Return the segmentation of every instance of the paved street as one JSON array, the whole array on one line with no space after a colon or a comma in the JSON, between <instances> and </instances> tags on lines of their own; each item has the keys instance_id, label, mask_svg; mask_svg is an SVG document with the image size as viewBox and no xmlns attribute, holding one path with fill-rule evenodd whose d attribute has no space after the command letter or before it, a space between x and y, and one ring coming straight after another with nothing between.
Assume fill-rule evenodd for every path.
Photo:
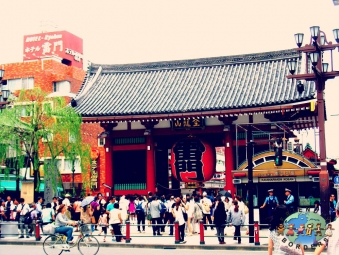
<instances>
[{"instance_id":1,"label":"paved street","mask_svg":"<svg viewBox=\"0 0 339 255\"><path fill-rule=\"evenodd\" d=\"M152 226L146 226L145 232L141 233L137 232L137 228L132 222L130 231L132 240L131 239L131 244L145 245L149 247L152 245L175 245L175 237L169 235L169 227L165 227L165 232L160 236L153 236ZM242 228L242 243L238 245L236 240L233 240L234 227L227 227L225 230L226 235L225 238L226 245L219 245L218 239L215 235L216 231L209 228L205 231L205 246L209 245L218 246L222 249L228 248L224 246L232 246L236 248L248 246L254 246L254 244L249 244L249 240L248 235L245 234L246 230L245 228ZM45 236L43 238L40 242L36 242L34 237L21 239L18 239L18 236L7 236L3 239L0 239L0 245L2 241L3 242L28 242L36 244L37 243L42 243ZM195 234L192 236L186 236L185 238L186 244L176 244L182 246L200 246L200 234ZM261 246L257 246L254 248L258 249L263 247L267 247L267 238L268 234L267 229L260 231L260 242ZM107 236L105 244L103 241L103 235L98 236L99 232L96 231L92 234L97 237L99 241L102 245L119 244L113 241L110 235ZM79 232L74 232L74 235L77 236Z\"/></svg>"},{"instance_id":2,"label":"paved street","mask_svg":"<svg viewBox=\"0 0 339 255\"><path fill-rule=\"evenodd\" d=\"M120 255L133 254L137 253L139 255L157 255L161 252L162 255L184 254L187 255L205 255L207 250L186 249L188 250L178 250L172 249L168 250L164 249L159 251L159 249L153 249L131 248L113 248L101 247L98 254L103 255L112 254L112 249L114 249L114 255ZM41 246L15 246L9 245L7 246L1 246L1 254L22 254L23 250L26 253L24 254L45 255ZM240 255L267 255L267 251L242 251ZM225 251L219 250L209 250L208 253L210 255L218 255L225 254ZM80 254L77 248L73 248L70 252L63 253L63 254L70 255ZM233 255L239 253L239 251L227 251L227 254ZM313 253L305 253L309 255Z\"/></svg>"},{"instance_id":3,"label":"paved street","mask_svg":"<svg viewBox=\"0 0 339 255\"><path fill-rule=\"evenodd\" d=\"M160 237L152 235L152 228L147 226L145 233L139 233L136 228L136 226L131 226L131 235L132 239L130 244L126 244L125 242L117 243L111 240L111 237L107 237L106 242L103 242L103 235L98 236L98 231L94 232L101 245L99 254L111 254L114 248L114 254L129 254L137 251L139 255L145 254L150 255L155 254L159 254L159 250L161 250L162 255L177 253L177 254L185 252L185 255L194 254L194 255L205 254L208 249L208 254L221 254L226 252L229 254L235 254L240 252L244 255L251 254L256 254L260 255L267 254L267 229L260 231L260 246L256 246L248 243L248 236L245 235L245 228L242 228L242 244L238 245L236 241L232 239L233 227L228 227L225 231L227 235L225 239L226 245L220 245L215 235L215 230L210 230L210 227L205 233L205 245L200 245L200 238L198 234L185 237L187 244L174 244L174 236L168 236L169 229L167 226L164 233ZM8 236L0 240L0 251L7 251L12 253L10 254L21 254L24 249L26 254L34 254L36 255L43 254L42 244L45 237L44 235L42 241L35 241L34 237L21 239L16 236ZM77 248L73 248L70 253L64 253L67 254L79 254ZM311 251L305 254L312 255ZM73 235L79 235L76 231Z\"/></svg>"}]
</instances>

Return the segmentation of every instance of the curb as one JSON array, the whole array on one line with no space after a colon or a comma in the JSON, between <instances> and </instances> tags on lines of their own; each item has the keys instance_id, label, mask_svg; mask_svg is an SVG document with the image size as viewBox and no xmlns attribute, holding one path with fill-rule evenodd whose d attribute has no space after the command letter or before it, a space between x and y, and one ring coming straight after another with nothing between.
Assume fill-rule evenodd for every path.
<instances>
[{"instance_id":1,"label":"curb","mask_svg":"<svg viewBox=\"0 0 339 255\"><path fill-rule=\"evenodd\" d=\"M100 247L104 247L127 248L135 248L158 249L185 249L208 250L243 250L267 251L267 245L262 245L258 246L252 245L219 245L186 245L188 244L182 245L178 244L178 245L172 244L174 245L168 244L143 244L123 243L100 243ZM38 246L42 246L43 242L29 242L21 241L23 242L17 241L7 241L1 240L0 245L17 245Z\"/></svg>"}]
</instances>

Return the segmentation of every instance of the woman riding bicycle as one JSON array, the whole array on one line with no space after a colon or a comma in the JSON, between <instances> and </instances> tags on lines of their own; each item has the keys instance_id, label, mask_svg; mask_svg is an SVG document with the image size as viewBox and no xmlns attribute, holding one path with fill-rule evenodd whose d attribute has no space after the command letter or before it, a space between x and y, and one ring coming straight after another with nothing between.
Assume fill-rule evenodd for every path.
<instances>
[{"instance_id":1,"label":"woman riding bicycle","mask_svg":"<svg viewBox=\"0 0 339 255\"><path fill-rule=\"evenodd\" d=\"M67 236L67 243L72 244L73 236L73 227L67 225L71 225L73 226L77 224L73 221L69 220L67 216L65 214L67 210L66 206L63 204L61 204L57 210L57 215L55 220L55 224L56 228L55 229L55 233L63 234Z\"/></svg>"}]
</instances>

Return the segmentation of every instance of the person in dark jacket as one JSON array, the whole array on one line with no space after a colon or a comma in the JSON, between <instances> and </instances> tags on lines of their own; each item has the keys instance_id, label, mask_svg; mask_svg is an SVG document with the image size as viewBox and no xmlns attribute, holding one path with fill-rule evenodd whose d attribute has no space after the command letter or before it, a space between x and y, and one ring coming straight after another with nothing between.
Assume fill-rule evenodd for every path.
<instances>
[{"instance_id":1,"label":"person in dark jacket","mask_svg":"<svg viewBox=\"0 0 339 255\"><path fill-rule=\"evenodd\" d=\"M221 198L218 198L217 201L216 207L214 213L214 224L216 228L217 232L217 236L218 238L219 244L225 244L224 239L224 232L226 221L226 217L225 206Z\"/></svg>"}]
</instances>

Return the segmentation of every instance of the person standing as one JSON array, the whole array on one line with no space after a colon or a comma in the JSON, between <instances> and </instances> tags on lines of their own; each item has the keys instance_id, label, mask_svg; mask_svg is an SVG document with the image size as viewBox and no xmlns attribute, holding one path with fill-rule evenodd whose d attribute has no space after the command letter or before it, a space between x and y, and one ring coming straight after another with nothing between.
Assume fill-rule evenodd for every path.
<instances>
[{"instance_id":1,"label":"person standing","mask_svg":"<svg viewBox=\"0 0 339 255\"><path fill-rule=\"evenodd\" d=\"M234 200L233 203L234 206L230 208L229 212L228 213L227 222L228 222L235 227L234 238L234 240L238 240L238 244L241 244L241 237L240 228L244 221L243 220L243 211L241 211L239 207L238 202Z\"/></svg>"},{"instance_id":2,"label":"person standing","mask_svg":"<svg viewBox=\"0 0 339 255\"><path fill-rule=\"evenodd\" d=\"M165 202L166 207L165 220L165 224L169 224L170 231L169 235L173 235L173 228L174 218L172 212L172 207L175 202L174 200L174 196L172 194L169 199Z\"/></svg>"},{"instance_id":3,"label":"person standing","mask_svg":"<svg viewBox=\"0 0 339 255\"><path fill-rule=\"evenodd\" d=\"M286 188L285 189L286 200L284 200L284 204L285 204L287 208L289 213L291 214L295 212L295 205L294 207L295 202L294 197L291 193L291 190Z\"/></svg>"},{"instance_id":4,"label":"person standing","mask_svg":"<svg viewBox=\"0 0 339 255\"><path fill-rule=\"evenodd\" d=\"M176 201L172 206L172 212L173 216L175 219L175 221L178 221L179 227L179 242L184 244L187 241L184 241L185 231L185 222L183 214L186 211L185 206L182 202L180 197L177 197L175 201Z\"/></svg>"},{"instance_id":5,"label":"person standing","mask_svg":"<svg viewBox=\"0 0 339 255\"><path fill-rule=\"evenodd\" d=\"M97 230L97 225L100 215L100 206L98 202L98 198L96 197L93 199L95 200L90 203L93 213L94 220L91 222L93 223L92 226L92 231L95 232L93 231Z\"/></svg>"},{"instance_id":6,"label":"person standing","mask_svg":"<svg viewBox=\"0 0 339 255\"><path fill-rule=\"evenodd\" d=\"M108 223L107 214L105 212L101 212L101 214L99 218L98 224L101 228L101 231L99 233L100 236L102 232L104 233L104 237L103 242L106 242L107 230Z\"/></svg>"},{"instance_id":7,"label":"person standing","mask_svg":"<svg viewBox=\"0 0 339 255\"><path fill-rule=\"evenodd\" d=\"M105 212L106 210L106 201L101 193L98 193L97 196L98 200L96 201L99 203L100 207L100 213Z\"/></svg>"},{"instance_id":8,"label":"person standing","mask_svg":"<svg viewBox=\"0 0 339 255\"><path fill-rule=\"evenodd\" d=\"M71 205L69 198L72 196L70 194L66 194L64 199L62 200L62 204L66 205L66 209L67 208Z\"/></svg>"},{"instance_id":9,"label":"person standing","mask_svg":"<svg viewBox=\"0 0 339 255\"><path fill-rule=\"evenodd\" d=\"M59 206L58 198L57 197L53 197L53 201L51 203L51 207L54 211L55 215L57 211L57 207Z\"/></svg>"},{"instance_id":10,"label":"person standing","mask_svg":"<svg viewBox=\"0 0 339 255\"><path fill-rule=\"evenodd\" d=\"M208 224L211 224L211 230L213 230L214 229L212 224L211 213L212 202L211 201L208 197L207 199L207 193L205 192L203 192L203 197L200 202L201 202L203 210L203 217L204 227L206 231L207 229L206 223L206 219L208 220Z\"/></svg>"},{"instance_id":11,"label":"person standing","mask_svg":"<svg viewBox=\"0 0 339 255\"><path fill-rule=\"evenodd\" d=\"M199 226L200 222L203 218L203 208L201 204L200 205L200 200L198 195L194 197L194 210L193 215L194 213L193 226L193 234L195 234L198 232L195 230L199 229Z\"/></svg>"},{"instance_id":12,"label":"person standing","mask_svg":"<svg viewBox=\"0 0 339 255\"><path fill-rule=\"evenodd\" d=\"M193 197L189 197L191 196L188 194L186 196L186 200L188 205L187 214L188 218L187 223L187 227L189 234L189 236L192 236L194 231L194 205L195 203Z\"/></svg>"},{"instance_id":13,"label":"person standing","mask_svg":"<svg viewBox=\"0 0 339 255\"><path fill-rule=\"evenodd\" d=\"M5 203L5 215L4 220L9 221L10 221L14 206L13 201L12 201L10 196L7 196L7 201Z\"/></svg>"},{"instance_id":14,"label":"person standing","mask_svg":"<svg viewBox=\"0 0 339 255\"><path fill-rule=\"evenodd\" d=\"M270 217L272 216L275 209L279 204L278 200L276 196L274 196L274 191L275 190L272 189L268 190L269 196L267 196L265 200L263 205L259 208L262 209L267 206L267 216Z\"/></svg>"},{"instance_id":15,"label":"person standing","mask_svg":"<svg viewBox=\"0 0 339 255\"><path fill-rule=\"evenodd\" d=\"M1 234L1 223L3 222L5 215L5 204L4 200L2 203L0 200L0 238L4 238Z\"/></svg>"},{"instance_id":16,"label":"person standing","mask_svg":"<svg viewBox=\"0 0 339 255\"><path fill-rule=\"evenodd\" d=\"M161 206L157 196L154 196L154 197L150 203L148 204L148 208L149 212L151 215L151 219L153 231L153 236L157 236L155 235L161 236L160 230L160 226L158 226L156 225L161 224L161 220L160 215Z\"/></svg>"},{"instance_id":17,"label":"person standing","mask_svg":"<svg viewBox=\"0 0 339 255\"><path fill-rule=\"evenodd\" d=\"M110 200L106 208L106 213L109 214L111 210L115 209L114 208L114 204L117 203L115 195L114 197L113 195L110 199Z\"/></svg>"},{"instance_id":18,"label":"person standing","mask_svg":"<svg viewBox=\"0 0 339 255\"><path fill-rule=\"evenodd\" d=\"M88 224L92 227L91 228L92 233L94 228L92 224L92 219L93 213L92 209L90 205L87 205L86 207L85 205L81 211L80 219L84 224Z\"/></svg>"},{"instance_id":19,"label":"person standing","mask_svg":"<svg viewBox=\"0 0 339 255\"><path fill-rule=\"evenodd\" d=\"M55 214L53 209L51 207L51 203L47 203L45 208L42 210L42 214L41 216L43 223L51 223L55 218L54 219Z\"/></svg>"},{"instance_id":20,"label":"person standing","mask_svg":"<svg viewBox=\"0 0 339 255\"><path fill-rule=\"evenodd\" d=\"M19 238L24 238L24 230L25 228L26 238L29 238L28 229L28 225L24 223L25 219L26 212L27 213L28 213L30 209L28 204L25 204L25 202L24 198L20 198L19 201L21 206L18 206L17 213L20 213L20 217L19 220L21 235L20 234Z\"/></svg>"},{"instance_id":21,"label":"person standing","mask_svg":"<svg viewBox=\"0 0 339 255\"><path fill-rule=\"evenodd\" d=\"M330 213L331 221L334 221L336 217L336 204L337 204L335 199L335 195L333 194L330 195L329 203Z\"/></svg>"},{"instance_id":22,"label":"person standing","mask_svg":"<svg viewBox=\"0 0 339 255\"><path fill-rule=\"evenodd\" d=\"M82 207L81 209L81 202L79 197L77 197L75 202L73 204L73 209L74 213L73 218L74 221L79 221L80 219ZM75 232L78 232L79 231L78 226L77 224Z\"/></svg>"},{"instance_id":23,"label":"person standing","mask_svg":"<svg viewBox=\"0 0 339 255\"><path fill-rule=\"evenodd\" d=\"M321 210L320 203L317 199L314 203L314 213L319 214L317 215L321 215Z\"/></svg>"},{"instance_id":24,"label":"person standing","mask_svg":"<svg viewBox=\"0 0 339 255\"><path fill-rule=\"evenodd\" d=\"M218 238L219 244L225 244L224 239L224 231L226 222L226 218L225 205L221 198L218 198L216 202L216 207L214 213L214 224L216 228L217 232L217 236Z\"/></svg>"},{"instance_id":25,"label":"person standing","mask_svg":"<svg viewBox=\"0 0 339 255\"><path fill-rule=\"evenodd\" d=\"M121 242L122 236L121 229L121 225L123 221L121 215L121 210L119 210L119 204L117 203L114 204L114 209L110 211L109 224L110 224L112 228L116 238L116 242Z\"/></svg>"},{"instance_id":26,"label":"person standing","mask_svg":"<svg viewBox=\"0 0 339 255\"><path fill-rule=\"evenodd\" d=\"M110 200L107 206L106 207L106 214L110 215L110 213L113 209L114 211L114 205L117 204L116 197L114 196L113 195L110 199ZM113 226L112 228L111 224L109 224L109 229L111 233L112 239L112 241L115 240L114 235Z\"/></svg>"},{"instance_id":27,"label":"person standing","mask_svg":"<svg viewBox=\"0 0 339 255\"><path fill-rule=\"evenodd\" d=\"M142 227L142 232L145 232L145 219L146 203L143 197L141 196L134 201L136 209L137 223L138 232L141 233L141 229ZM141 226L140 228L140 224L142 224Z\"/></svg>"}]
</instances>

